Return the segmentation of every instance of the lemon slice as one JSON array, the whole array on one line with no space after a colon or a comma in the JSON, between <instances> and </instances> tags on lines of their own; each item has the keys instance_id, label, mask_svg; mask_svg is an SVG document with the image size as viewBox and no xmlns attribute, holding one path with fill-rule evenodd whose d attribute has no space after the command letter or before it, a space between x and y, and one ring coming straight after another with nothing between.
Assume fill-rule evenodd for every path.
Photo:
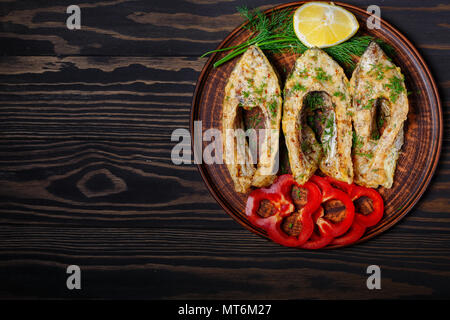
<instances>
[{"instance_id":1,"label":"lemon slice","mask_svg":"<svg viewBox=\"0 0 450 320\"><path fill-rule=\"evenodd\" d=\"M293 18L294 30L297 36L306 46L322 48L333 46L343 42L350 38L357 32L359 25L354 15L341 7L335 5L322 2L310 2L299 7L295 12Z\"/></svg>"}]
</instances>

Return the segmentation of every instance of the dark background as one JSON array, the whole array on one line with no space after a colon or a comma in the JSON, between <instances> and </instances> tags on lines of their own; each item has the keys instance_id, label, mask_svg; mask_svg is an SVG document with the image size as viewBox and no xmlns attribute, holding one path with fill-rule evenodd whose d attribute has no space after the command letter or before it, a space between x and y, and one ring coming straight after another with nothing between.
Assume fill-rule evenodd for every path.
<instances>
[{"instance_id":1,"label":"dark background","mask_svg":"<svg viewBox=\"0 0 450 320\"><path fill-rule=\"evenodd\" d=\"M234 8L239 5L271 7L282 2L217 0L85 1L21 1L0 2L0 298L221 298L246 299L323 298L450 298L450 164L449 133L446 125L440 164L427 192L413 210L395 227L366 243L345 249L309 252L281 247L252 234L226 215L209 194L194 165L175 166L170 160L172 130L189 127L190 103L197 78L206 60L198 57L204 52L215 48L224 37L242 21ZM450 73L450 5L448 1L391 0L381 1L347 1L364 8L371 4L380 5L382 17L402 31L418 47L438 82L446 124L449 117ZM72 264L80 265L82 272L82 290L69 291L66 287L66 267ZM382 272L382 290L369 291L366 287L366 267L372 264L380 265ZM66 28L66 7L77 3L81 8L81 30L71 31Z\"/></svg>"}]
</instances>

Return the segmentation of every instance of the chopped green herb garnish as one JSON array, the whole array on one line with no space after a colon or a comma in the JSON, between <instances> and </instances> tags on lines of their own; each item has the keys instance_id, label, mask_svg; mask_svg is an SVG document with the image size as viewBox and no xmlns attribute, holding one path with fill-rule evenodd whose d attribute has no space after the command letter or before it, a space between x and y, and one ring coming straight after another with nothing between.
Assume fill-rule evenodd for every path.
<instances>
[{"instance_id":1,"label":"chopped green herb garnish","mask_svg":"<svg viewBox=\"0 0 450 320\"><path fill-rule=\"evenodd\" d=\"M352 133L352 142L353 148L357 150L361 148L363 146L363 142L361 137L357 135L357 134L354 130Z\"/></svg>"},{"instance_id":2,"label":"chopped green herb garnish","mask_svg":"<svg viewBox=\"0 0 450 320\"><path fill-rule=\"evenodd\" d=\"M371 138L374 140L379 140L380 136L379 132L376 130L372 132Z\"/></svg>"},{"instance_id":3,"label":"chopped green herb garnish","mask_svg":"<svg viewBox=\"0 0 450 320\"><path fill-rule=\"evenodd\" d=\"M384 85L384 87L390 89L390 98L394 104L397 100L400 94L405 91L405 89L403 85L403 79L396 76L393 76L393 77L389 79L389 83Z\"/></svg>"},{"instance_id":4,"label":"chopped green herb garnish","mask_svg":"<svg viewBox=\"0 0 450 320\"><path fill-rule=\"evenodd\" d=\"M373 154L369 153L362 153L356 152L355 154L359 156L363 156L368 158L371 159L373 158Z\"/></svg>"},{"instance_id":5,"label":"chopped green herb garnish","mask_svg":"<svg viewBox=\"0 0 450 320\"><path fill-rule=\"evenodd\" d=\"M384 122L384 118L380 116L378 119L377 123L379 128L381 128L383 126Z\"/></svg>"},{"instance_id":6,"label":"chopped green herb garnish","mask_svg":"<svg viewBox=\"0 0 450 320\"><path fill-rule=\"evenodd\" d=\"M368 74L373 74L376 76L376 80L380 80L384 79L383 63L379 63L377 64L372 64L372 68L369 70Z\"/></svg>"},{"instance_id":7,"label":"chopped green herb garnish","mask_svg":"<svg viewBox=\"0 0 450 320\"><path fill-rule=\"evenodd\" d=\"M313 92L307 96L305 102L306 104L310 109L312 111L319 109L324 106L324 100L322 96L319 92Z\"/></svg>"},{"instance_id":8,"label":"chopped green herb garnish","mask_svg":"<svg viewBox=\"0 0 450 320\"><path fill-rule=\"evenodd\" d=\"M370 99L366 105L362 106L362 109L364 109L368 110L372 108L374 103L375 99Z\"/></svg>"},{"instance_id":9,"label":"chopped green herb garnish","mask_svg":"<svg viewBox=\"0 0 450 320\"><path fill-rule=\"evenodd\" d=\"M272 102L268 105L269 109L271 112L272 117L275 117L277 113L277 102L276 100L272 100Z\"/></svg>"},{"instance_id":10,"label":"chopped green herb garnish","mask_svg":"<svg viewBox=\"0 0 450 320\"><path fill-rule=\"evenodd\" d=\"M255 93L259 94L257 95L262 95L267 85L267 83L263 82L262 82L260 86L257 88L255 88Z\"/></svg>"},{"instance_id":11,"label":"chopped green herb garnish","mask_svg":"<svg viewBox=\"0 0 450 320\"><path fill-rule=\"evenodd\" d=\"M308 73L306 69L306 68L300 71L299 72L299 76L306 79L307 77L308 79Z\"/></svg>"},{"instance_id":12,"label":"chopped green herb garnish","mask_svg":"<svg viewBox=\"0 0 450 320\"><path fill-rule=\"evenodd\" d=\"M296 188L296 194L298 198L301 198L302 196L300 189L301 188Z\"/></svg>"},{"instance_id":13,"label":"chopped green herb garnish","mask_svg":"<svg viewBox=\"0 0 450 320\"><path fill-rule=\"evenodd\" d=\"M316 76L314 78L320 81L327 81L331 80L331 76L327 74L326 73L321 67L317 67L319 68L315 68L316 74Z\"/></svg>"},{"instance_id":14,"label":"chopped green herb garnish","mask_svg":"<svg viewBox=\"0 0 450 320\"><path fill-rule=\"evenodd\" d=\"M299 83L296 83L292 88L293 91L306 91L307 89L307 88Z\"/></svg>"},{"instance_id":15,"label":"chopped green herb garnish","mask_svg":"<svg viewBox=\"0 0 450 320\"><path fill-rule=\"evenodd\" d=\"M373 87L373 86L370 82L366 82L365 86L364 87L365 90L367 90L367 92L366 96L372 96L374 92Z\"/></svg>"},{"instance_id":16,"label":"chopped green herb garnish","mask_svg":"<svg viewBox=\"0 0 450 320\"><path fill-rule=\"evenodd\" d=\"M345 100L346 98L346 97L345 93L338 91L337 91L333 93L333 96L338 97L342 100Z\"/></svg>"}]
</instances>

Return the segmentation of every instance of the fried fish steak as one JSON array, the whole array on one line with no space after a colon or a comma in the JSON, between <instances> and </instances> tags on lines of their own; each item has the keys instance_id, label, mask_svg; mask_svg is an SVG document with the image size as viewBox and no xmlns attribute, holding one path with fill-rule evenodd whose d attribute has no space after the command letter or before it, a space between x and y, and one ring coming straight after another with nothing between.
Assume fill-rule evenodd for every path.
<instances>
[{"instance_id":1,"label":"fried fish steak","mask_svg":"<svg viewBox=\"0 0 450 320\"><path fill-rule=\"evenodd\" d=\"M351 118L347 109L350 104L349 83L342 68L322 50L314 48L306 51L302 56L297 59L292 72L288 78L285 85L282 126L286 141L291 169L294 177L298 183L303 184L313 175L317 168L329 176L351 184L353 180L353 170L351 156L352 137Z\"/></svg>"},{"instance_id":2,"label":"fried fish steak","mask_svg":"<svg viewBox=\"0 0 450 320\"><path fill-rule=\"evenodd\" d=\"M278 168L279 135L280 127L282 102L279 78L276 72L262 51L256 46L250 46L240 59L231 74L226 86L223 107L223 131L224 159L237 192L244 193L248 192L251 186L260 187L268 186L274 181ZM259 126L263 131L258 130L258 151L256 155L249 147L249 143L244 136L246 132L243 117L244 112L252 113L257 108Z\"/></svg>"},{"instance_id":3,"label":"fried fish steak","mask_svg":"<svg viewBox=\"0 0 450 320\"><path fill-rule=\"evenodd\" d=\"M351 111L354 130L353 160L356 184L374 188L381 186L388 188L392 187L396 165L403 142L403 128L409 108L404 79L400 69L391 62L377 43L372 42L365 51L353 73L350 83L353 98Z\"/></svg>"}]
</instances>

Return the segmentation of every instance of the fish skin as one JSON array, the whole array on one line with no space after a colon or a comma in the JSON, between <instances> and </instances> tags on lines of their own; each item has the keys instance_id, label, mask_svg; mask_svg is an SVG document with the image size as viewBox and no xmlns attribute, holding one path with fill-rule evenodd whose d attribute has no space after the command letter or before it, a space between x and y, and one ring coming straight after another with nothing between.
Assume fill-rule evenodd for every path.
<instances>
[{"instance_id":1,"label":"fish skin","mask_svg":"<svg viewBox=\"0 0 450 320\"><path fill-rule=\"evenodd\" d=\"M409 107L404 77L400 69L391 62L377 43L373 41L365 51L353 73L350 82L353 99L352 104L352 120L354 129L358 139L360 139L360 147L356 146L353 151L353 159L356 183L363 186L375 188L382 186L386 188L392 188L396 166L403 140L403 131L404 123L407 119ZM372 134L381 125L376 125L376 115L378 111L384 115L383 126L384 130L378 139L374 139ZM400 79L397 90L388 87L394 78ZM377 104L379 107L377 112Z\"/></svg>"},{"instance_id":2,"label":"fish skin","mask_svg":"<svg viewBox=\"0 0 450 320\"><path fill-rule=\"evenodd\" d=\"M235 190L240 193L247 193L252 186L261 187L269 186L275 180L278 169L279 136L281 116L282 101L279 77L264 53L256 46L250 46L238 61L227 82L223 104L222 123L224 154L224 160L234 184ZM235 136L230 129L244 128L244 124L239 112L239 108L252 108L257 106L264 115L264 128L269 129L261 145L261 150L258 150L260 158L256 167L246 139L243 145L245 155L241 154L234 145Z\"/></svg>"},{"instance_id":3,"label":"fish skin","mask_svg":"<svg viewBox=\"0 0 450 320\"><path fill-rule=\"evenodd\" d=\"M349 90L349 82L342 68L330 57L323 51L317 48L307 50L296 60L294 68L285 85L285 95L282 125L288 151L291 169L294 177L298 183L303 184L313 175L317 168L327 175L341 181L352 183L353 179L353 169L351 157L352 136L351 119L347 109L351 102ZM329 147L326 152L320 147L312 129L305 122L302 115L305 110L304 99L310 92L318 91L328 95L332 105L332 129L326 140ZM301 145L306 142L311 143L311 150L304 152ZM304 90L297 90L300 85Z\"/></svg>"}]
</instances>

